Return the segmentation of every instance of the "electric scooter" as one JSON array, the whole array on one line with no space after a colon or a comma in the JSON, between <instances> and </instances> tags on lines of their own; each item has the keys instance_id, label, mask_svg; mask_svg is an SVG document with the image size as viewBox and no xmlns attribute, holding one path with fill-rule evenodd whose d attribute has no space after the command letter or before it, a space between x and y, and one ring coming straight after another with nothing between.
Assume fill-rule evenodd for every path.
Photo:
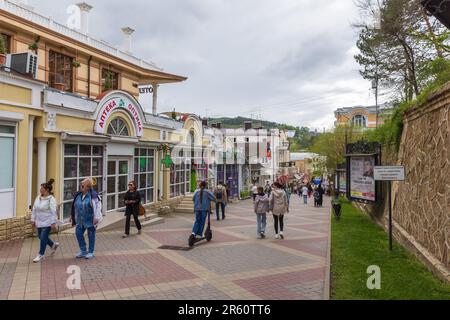
<instances>
[{"instance_id":1,"label":"electric scooter","mask_svg":"<svg viewBox=\"0 0 450 320\"><path fill-rule=\"evenodd\" d=\"M189 236L188 244L189 242L189 247L192 247L197 243L206 239L208 243L209 242L212 240L212 233L210 219L211 211L208 210L208 221L205 233L205 236L201 238L196 238L192 233L190 237Z\"/></svg>"}]
</instances>

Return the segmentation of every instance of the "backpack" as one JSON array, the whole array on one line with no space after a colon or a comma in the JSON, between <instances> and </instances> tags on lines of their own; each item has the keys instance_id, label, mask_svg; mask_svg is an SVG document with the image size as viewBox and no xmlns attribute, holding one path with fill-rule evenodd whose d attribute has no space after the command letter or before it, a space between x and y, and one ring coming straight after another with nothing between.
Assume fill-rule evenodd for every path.
<instances>
[{"instance_id":1,"label":"backpack","mask_svg":"<svg viewBox=\"0 0 450 320\"><path fill-rule=\"evenodd\" d=\"M319 191L315 190L313 196L314 194L314 199L319 200L320 199L320 195Z\"/></svg>"},{"instance_id":2,"label":"backpack","mask_svg":"<svg viewBox=\"0 0 450 320\"><path fill-rule=\"evenodd\" d=\"M223 196L223 190L221 187L220 191L218 188L217 193L217 197L215 197L219 200L222 200Z\"/></svg>"}]
</instances>

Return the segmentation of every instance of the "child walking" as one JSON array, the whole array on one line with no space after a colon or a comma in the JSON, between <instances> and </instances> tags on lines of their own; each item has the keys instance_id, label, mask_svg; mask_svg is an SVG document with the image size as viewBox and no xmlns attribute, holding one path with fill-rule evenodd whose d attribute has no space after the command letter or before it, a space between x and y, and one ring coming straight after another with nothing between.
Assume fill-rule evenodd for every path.
<instances>
[{"instance_id":1,"label":"child walking","mask_svg":"<svg viewBox=\"0 0 450 320\"><path fill-rule=\"evenodd\" d=\"M267 223L267 212L269 212L269 199L267 195L264 191L264 187L259 187L257 190L258 192L255 198L254 206L254 210L257 217L257 235L259 239L264 239L265 237L265 231Z\"/></svg>"}]
</instances>

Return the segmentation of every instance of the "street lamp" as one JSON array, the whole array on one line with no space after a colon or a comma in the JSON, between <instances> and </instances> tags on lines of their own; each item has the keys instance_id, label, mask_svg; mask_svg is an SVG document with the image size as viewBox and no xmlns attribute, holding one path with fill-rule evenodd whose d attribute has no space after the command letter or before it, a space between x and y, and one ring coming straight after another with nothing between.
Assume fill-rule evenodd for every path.
<instances>
[{"instance_id":1,"label":"street lamp","mask_svg":"<svg viewBox=\"0 0 450 320\"><path fill-rule=\"evenodd\" d=\"M450 0L421 0L421 3L428 12L432 15L433 15L442 23L448 28L450 29Z\"/></svg>"},{"instance_id":2,"label":"street lamp","mask_svg":"<svg viewBox=\"0 0 450 320\"><path fill-rule=\"evenodd\" d=\"M372 89L375 90L375 94L376 110L376 128L378 128L379 118L378 101L378 74L376 74L375 78L376 79L372 81Z\"/></svg>"}]
</instances>

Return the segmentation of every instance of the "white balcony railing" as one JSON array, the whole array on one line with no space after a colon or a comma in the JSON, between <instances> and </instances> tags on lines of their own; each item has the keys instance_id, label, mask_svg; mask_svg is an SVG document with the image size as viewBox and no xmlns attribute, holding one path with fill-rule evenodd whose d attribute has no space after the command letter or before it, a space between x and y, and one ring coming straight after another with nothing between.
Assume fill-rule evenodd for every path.
<instances>
[{"instance_id":1,"label":"white balcony railing","mask_svg":"<svg viewBox=\"0 0 450 320\"><path fill-rule=\"evenodd\" d=\"M95 39L74 29L68 27L36 12L13 2L6 0L0 0L0 10L3 10L20 17L44 27L64 35L102 51L133 64L137 66L152 70L163 71L163 69L157 67L155 63L145 61L119 49L103 41Z\"/></svg>"}]
</instances>

